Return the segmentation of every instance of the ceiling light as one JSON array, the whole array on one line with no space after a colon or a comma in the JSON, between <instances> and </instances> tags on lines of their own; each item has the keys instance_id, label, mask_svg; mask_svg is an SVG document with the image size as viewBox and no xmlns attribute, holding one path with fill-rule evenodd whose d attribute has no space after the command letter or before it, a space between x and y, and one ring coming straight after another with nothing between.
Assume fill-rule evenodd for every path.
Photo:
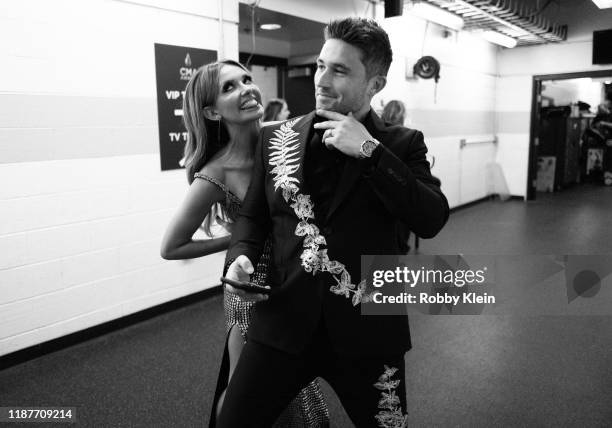
<instances>
[{"instance_id":1,"label":"ceiling light","mask_svg":"<svg viewBox=\"0 0 612 428\"><path fill-rule=\"evenodd\" d=\"M268 23L266 24L262 24L260 25L260 29L265 30L277 30L283 27L279 24L275 23Z\"/></svg>"},{"instance_id":2,"label":"ceiling light","mask_svg":"<svg viewBox=\"0 0 612 428\"><path fill-rule=\"evenodd\" d=\"M464 22L462 18L452 13L424 2L410 2L406 4L404 11L410 14L446 27L455 30L460 30L463 26Z\"/></svg>"},{"instance_id":3,"label":"ceiling light","mask_svg":"<svg viewBox=\"0 0 612 428\"><path fill-rule=\"evenodd\" d=\"M514 48L517 44L517 40L513 38L500 33L495 31L488 30L483 32L480 34L484 39L488 41L508 48Z\"/></svg>"},{"instance_id":4,"label":"ceiling light","mask_svg":"<svg viewBox=\"0 0 612 428\"><path fill-rule=\"evenodd\" d=\"M597 7L601 9L612 8L612 0L592 0L595 4Z\"/></svg>"}]
</instances>

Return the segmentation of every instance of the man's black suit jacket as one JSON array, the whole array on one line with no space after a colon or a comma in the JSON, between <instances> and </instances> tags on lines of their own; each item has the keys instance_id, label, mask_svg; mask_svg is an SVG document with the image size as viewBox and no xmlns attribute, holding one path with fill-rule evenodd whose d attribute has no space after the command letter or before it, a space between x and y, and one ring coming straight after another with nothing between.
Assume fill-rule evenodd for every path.
<instances>
[{"instance_id":1,"label":"man's black suit jacket","mask_svg":"<svg viewBox=\"0 0 612 428\"><path fill-rule=\"evenodd\" d=\"M329 272L307 273L301 264L304 237L295 235L298 218L288 202L284 199L280 188L275 189L273 167L270 163L271 140L282 124L262 128L256 151L252 180L234 229L226 260L230 261L244 254L256 265L267 237L271 238L272 254L268 277L273 293L267 301L256 303L247 338L290 353L299 353L307 346L322 317L332 344L338 353L365 356L403 353L411 347L407 316L361 316L359 305L353 306L350 299L328 291L335 281ZM427 151L421 132L398 126L387 127L372 110L364 123L371 135L382 143L373 159L357 159L348 156L327 216L316 221L326 239L329 258L344 263L355 285L360 281L360 256L367 254L398 254L397 225L401 220L418 236L428 238L437 234L448 219L449 209L447 201L439 187L439 181L432 177L425 155ZM299 186L303 185L304 157L315 112L297 119L293 126L300 165L294 174Z\"/></svg>"}]
</instances>

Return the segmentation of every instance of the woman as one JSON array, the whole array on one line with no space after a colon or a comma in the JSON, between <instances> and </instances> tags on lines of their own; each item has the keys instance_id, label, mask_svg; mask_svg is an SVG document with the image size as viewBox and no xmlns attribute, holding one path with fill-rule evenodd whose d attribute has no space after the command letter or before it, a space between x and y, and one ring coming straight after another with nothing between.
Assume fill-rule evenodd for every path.
<instances>
[{"instance_id":1,"label":"woman","mask_svg":"<svg viewBox=\"0 0 612 428\"><path fill-rule=\"evenodd\" d=\"M384 107L381 117L384 122L389 125L404 125L405 113L405 107L402 101L396 100L391 100ZM410 231L403 223L399 223L397 233L399 249L401 254L407 254L410 250L409 240L410 238ZM418 248L417 240L415 240L416 247Z\"/></svg>"},{"instance_id":2,"label":"woman","mask_svg":"<svg viewBox=\"0 0 612 428\"><path fill-rule=\"evenodd\" d=\"M290 111L285 100L281 99L271 99L268 103L265 109L264 114L263 120L266 122L271 121L281 121L285 120L289 117Z\"/></svg>"},{"instance_id":3,"label":"woman","mask_svg":"<svg viewBox=\"0 0 612 428\"><path fill-rule=\"evenodd\" d=\"M250 72L238 62L226 60L206 65L197 70L186 87L183 105L183 116L188 135L185 151L185 164L190 187L185 199L168 227L162 242L161 254L164 259L187 259L203 256L226 249L229 243L229 236L200 240L192 239L199 226L212 238L210 227L213 219L230 229L231 222L235 219L250 182L254 158L254 152L263 113L260 90L253 84ZM224 290L224 304L227 334L224 354L211 414L211 426L215 425L216 416L221 408L226 387L236 365L245 341L251 310L254 304ZM313 382L304 389L289 406L279 420L285 426L328 426L328 413L318 384ZM265 286L269 252L267 248L251 278L255 282Z\"/></svg>"},{"instance_id":4,"label":"woman","mask_svg":"<svg viewBox=\"0 0 612 428\"><path fill-rule=\"evenodd\" d=\"M387 123L393 125L403 125L405 117L405 106L401 101L397 100L390 100L385 106L383 110L381 118Z\"/></svg>"}]
</instances>

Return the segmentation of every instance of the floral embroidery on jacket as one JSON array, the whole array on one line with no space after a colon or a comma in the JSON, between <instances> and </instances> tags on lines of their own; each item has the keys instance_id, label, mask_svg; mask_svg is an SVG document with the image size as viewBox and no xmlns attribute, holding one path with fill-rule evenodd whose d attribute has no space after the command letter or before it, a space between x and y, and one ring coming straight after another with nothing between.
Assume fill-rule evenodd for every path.
<instances>
[{"instance_id":1,"label":"floral embroidery on jacket","mask_svg":"<svg viewBox=\"0 0 612 428\"><path fill-rule=\"evenodd\" d=\"M381 409L375 417L380 428L402 428L407 426L407 415L402 414L401 409L400 398L396 394L395 390L401 381L399 380L392 380L391 377L399 370L394 367L389 367L385 365L384 373L380 376L378 382L374 384L374 387L382 391L380 401L379 399L378 408Z\"/></svg>"},{"instance_id":2,"label":"floral embroidery on jacket","mask_svg":"<svg viewBox=\"0 0 612 428\"><path fill-rule=\"evenodd\" d=\"M318 227L308 220L314 220L314 205L309 195L299 193L299 180L292 176L300 167L300 163L298 138L299 134L292 129L300 118L284 122L274 133L274 137L269 139L270 149L269 163L272 167L272 171L275 191L280 188L284 199L289 203L299 220L295 232L296 236L304 236L303 245L304 249L300 257L302 266L306 272L314 274L318 272L329 272L337 283L330 287L330 291L338 295L343 295L349 299L353 293L351 301L354 306L371 300L371 296L365 293L366 284L365 280L356 285L352 283L350 275L343 264L337 261L329 259L326 248L320 247L327 245L326 239L320 232Z\"/></svg>"}]
</instances>

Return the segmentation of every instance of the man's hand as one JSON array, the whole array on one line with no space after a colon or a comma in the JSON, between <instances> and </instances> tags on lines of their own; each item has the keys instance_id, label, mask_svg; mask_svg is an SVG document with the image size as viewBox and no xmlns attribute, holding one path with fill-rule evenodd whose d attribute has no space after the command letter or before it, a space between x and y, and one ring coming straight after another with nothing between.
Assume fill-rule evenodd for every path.
<instances>
[{"instance_id":1,"label":"man's hand","mask_svg":"<svg viewBox=\"0 0 612 428\"><path fill-rule=\"evenodd\" d=\"M352 112L345 116L339 113L323 110L317 110L317 114L331 120L313 124L315 129L325 129L322 140L328 148L334 147L343 153L352 157L359 158L361 145L365 140L373 138L363 125L353 117Z\"/></svg>"},{"instance_id":2,"label":"man's hand","mask_svg":"<svg viewBox=\"0 0 612 428\"><path fill-rule=\"evenodd\" d=\"M237 281L248 282L250 279L250 275L255 271L251 262L245 255L239 255L232 263L229 267L226 273L227 278ZM224 284L227 291L240 296L243 300L248 301L256 302L269 299L267 295L245 291L234 287L228 284Z\"/></svg>"}]
</instances>

